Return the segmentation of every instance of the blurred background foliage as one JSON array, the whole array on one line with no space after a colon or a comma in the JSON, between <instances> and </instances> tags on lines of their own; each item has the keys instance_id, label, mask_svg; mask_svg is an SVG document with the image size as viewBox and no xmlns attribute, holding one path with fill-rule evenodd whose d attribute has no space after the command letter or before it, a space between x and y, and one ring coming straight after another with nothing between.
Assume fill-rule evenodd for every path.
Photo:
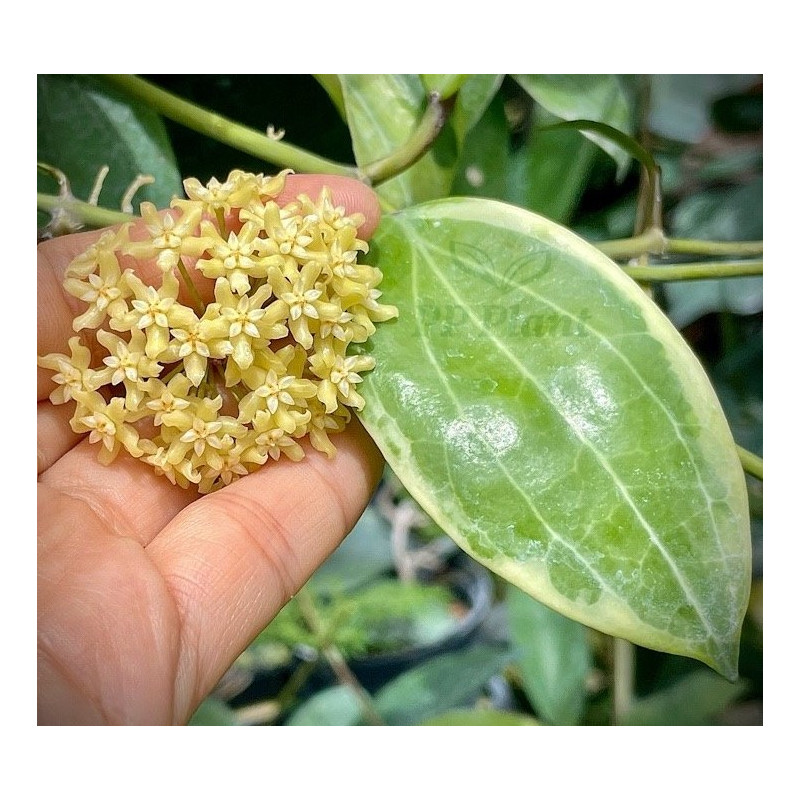
<instances>
[{"instance_id":1,"label":"blurred background foliage","mask_svg":"<svg viewBox=\"0 0 800 800\"><path fill-rule=\"evenodd\" d=\"M380 492L350 536L301 593L241 657L191 723L324 725L369 723L455 725L604 724L762 724L762 483L748 476L754 551L754 585L742 641L739 682L732 684L692 660L634 647L634 700L622 717L613 710L613 641L551 611L453 552L455 547L419 510L390 473ZM424 76L426 80L466 77L454 111L429 154L423 193L479 196L507 201L566 224L591 241L630 237L636 224L639 169L619 147L575 130L547 130L555 121L592 118L631 134L655 156L663 175L665 231L673 237L741 241L763 238L762 76L758 75ZM224 178L232 168L268 173L282 166L268 164L137 106L97 76L39 75L38 80L38 158L65 172L76 198L87 199L101 166L111 167L98 203L114 209L138 172L156 177L135 196L164 206L181 188L181 177ZM762 454L763 343L762 278L748 277L654 285L650 290L709 371L739 445ZM271 125L286 141L337 162L351 163L372 145L350 134L341 98L363 75L342 83L325 75L146 75L147 80L201 106L262 131ZM52 176L39 173L38 191L53 194L58 190ZM420 87L400 76L381 76L388 84ZM37 225L41 231L48 219L39 211Z\"/></svg>"}]
</instances>

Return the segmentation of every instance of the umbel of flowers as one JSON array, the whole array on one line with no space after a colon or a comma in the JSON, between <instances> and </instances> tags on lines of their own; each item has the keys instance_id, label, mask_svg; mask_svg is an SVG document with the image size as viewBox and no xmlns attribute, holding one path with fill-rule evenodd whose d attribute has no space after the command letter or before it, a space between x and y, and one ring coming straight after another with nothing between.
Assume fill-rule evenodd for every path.
<instances>
[{"instance_id":1,"label":"umbel of flowers","mask_svg":"<svg viewBox=\"0 0 800 800\"><path fill-rule=\"evenodd\" d=\"M188 179L184 184L188 199L175 199L166 213L145 202L140 208L144 223L106 232L67 268L63 288L86 306L74 321L68 354L51 354L38 359L40 366L55 371L52 403L75 402L71 428L99 445L99 460L109 464L123 449L182 487L195 484L201 493L212 491L282 456L297 461L305 454L298 441L306 436L313 447L332 456L336 451L328 435L342 430L364 401L357 391L362 372L375 367L370 355L348 355L348 344L366 342L376 325L397 315L396 307L379 304L381 272L357 260L369 247L356 235L363 216L335 206L326 188L315 201L305 195L282 207L275 200L284 187L287 170L271 178L234 170L225 182Z\"/></svg>"}]
</instances>

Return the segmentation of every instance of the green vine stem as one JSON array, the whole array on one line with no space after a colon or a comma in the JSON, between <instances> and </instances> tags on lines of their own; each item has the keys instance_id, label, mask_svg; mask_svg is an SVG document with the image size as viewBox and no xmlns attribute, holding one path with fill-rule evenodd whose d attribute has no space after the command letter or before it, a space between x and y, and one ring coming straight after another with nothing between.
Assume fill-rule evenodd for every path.
<instances>
[{"instance_id":1,"label":"green vine stem","mask_svg":"<svg viewBox=\"0 0 800 800\"><path fill-rule=\"evenodd\" d=\"M755 454L736 444L736 448L744 471L756 478L763 481L763 459Z\"/></svg>"},{"instance_id":2,"label":"green vine stem","mask_svg":"<svg viewBox=\"0 0 800 800\"><path fill-rule=\"evenodd\" d=\"M63 197L42 193L37 193L37 209L46 212L52 212L58 209L68 212L70 216L88 226L97 228L124 223L136 219L135 215L119 211L104 208L78 200L73 197Z\"/></svg>"},{"instance_id":3,"label":"green vine stem","mask_svg":"<svg viewBox=\"0 0 800 800\"><path fill-rule=\"evenodd\" d=\"M696 262L655 266L627 266L622 268L632 278L637 281L647 282L680 281L763 275L763 260L737 260L739 261Z\"/></svg>"},{"instance_id":4,"label":"green vine stem","mask_svg":"<svg viewBox=\"0 0 800 800\"><path fill-rule=\"evenodd\" d=\"M428 105L417 127L405 144L386 157L366 165L362 170L373 185L377 185L398 175L413 165L429 150L445 123L453 102L442 103L437 92L431 92L428 97Z\"/></svg>"},{"instance_id":5,"label":"green vine stem","mask_svg":"<svg viewBox=\"0 0 800 800\"><path fill-rule=\"evenodd\" d=\"M630 712L634 698L635 664L635 647L631 642L620 638L613 638L612 695L612 721L613 725L619 725Z\"/></svg>"},{"instance_id":6,"label":"green vine stem","mask_svg":"<svg viewBox=\"0 0 800 800\"><path fill-rule=\"evenodd\" d=\"M637 257L645 253L653 255L682 254L705 256L736 257L743 258L763 255L763 241L731 242L668 238L660 228L650 228L640 235L624 239L595 242L594 246L613 259L618 260Z\"/></svg>"},{"instance_id":7,"label":"green vine stem","mask_svg":"<svg viewBox=\"0 0 800 800\"><path fill-rule=\"evenodd\" d=\"M363 179L363 174L358 168L329 160L295 146L270 137L266 134L233 121L164 90L134 75L104 75L105 79L122 91L147 105L167 118L223 143L268 162L304 172L315 172L353 177Z\"/></svg>"}]
</instances>

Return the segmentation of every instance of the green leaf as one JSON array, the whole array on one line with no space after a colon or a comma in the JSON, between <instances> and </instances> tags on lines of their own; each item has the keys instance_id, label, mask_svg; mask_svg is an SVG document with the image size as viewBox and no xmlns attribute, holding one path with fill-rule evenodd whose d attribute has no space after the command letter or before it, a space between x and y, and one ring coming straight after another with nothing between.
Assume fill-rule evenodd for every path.
<instances>
[{"instance_id":1,"label":"green leaf","mask_svg":"<svg viewBox=\"0 0 800 800\"><path fill-rule=\"evenodd\" d=\"M100 196L99 205L119 210L121 200L127 188L140 173L152 175L156 179L154 184L142 188L136 194L134 206L146 199L161 207L168 205L174 195L183 195L181 179L164 125L160 117L144 108L130 105L122 96L99 81L88 76L62 75L39 75L37 79L37 159L63 170L72 185L73 194L80 200L87 200L97 175L102 165L108 165L110 169ZM52 179L39 176L39 191L55 193L56 189Z\"/></svg>"},{"instance_id":2,"label":"green leaf","mask_svg":"<svg viewBox=\"0 0 800 800\"><path fill-rule=\"evenodd\" d=\"M535 718L522 714L492 709L469 709L449 712L429 719L419 724L426 726L534 726L539 724Z\"/></svg>"},{"instance_id":3,"label":"green leaf","mask_svg":"<svg viewBox=\"0 0 800 800\"><path fill-rule=\"evenodd\" d=\"M320 691L298 707L285 723L289 726L353 726L358 725L361 718L362 710L361 704L357 695L349 686L336 686L331 688Z\"/></svg>"},{"instance_id":4,"label":"green leaf","mask_svg":"<svg viewBox=\"0 0 800 800\"><path fill-rule=\"evenodd\" d=\"M419 124L427 103L428 92L422 78L462 78L466 76L368 75L339 75L339 80L343 96L357 164L362 167L388 155L404 145ZM402 208L427 200L445 196L449 193L456 170L457 158L467 134L477 123L500 87L503 75L470 75L459 86L452 113L431 148L418 162L398 176L379 185L375 191L392 208Z\"/></svg>"},{"instance_id":5,"label":"green leaf","mask_svg":"<svg viewBox=\"0 0 800 800\"><path fill-rule=\"evenodd\" d=\"M491 102L480 119L464 137L451 191L451 195L466 196L479 196L503 200L508 199L509 185L509 165L510 137L502 100L498 95Z\"/></svg>"},{"instance_id":6,"label":"green leaf","mask_svg":"<svg viewBox=\"0 0 800 800\"><path fill-rule=\"evenodd\" d=\"M687 197L678 204L671 214L670 234L675 237L729 241L760 240L763 235L763 178L759 178L736 188L710 190ZM724 311L740 314L759 313L763 307L763 278L759 276L667 283L664 290L669 317L678 328L683 328L708 313Z\"/></svg>"},{"instance_id":7,"label":"green leaf","mask_svg":"<svg viewBox=\"0 0 800 800\"><path fill-rule=\"evenodd\" d=\"M236 714L226 703L216 698L207 698L198 708L187 724L191 726L231 726L238 725Z\"/></svg>"},{"instance_id":8,"label":"green leaf","mask_svg":"<svg viewBox=\"0 0 800 800\"><path fill-rule=\"evenodd\" d=\"M490 645L477 645L465 650L442 655L404 673L383 687L375 696L375 705L382 718L390 725L411 725L458 707L472 703L490 678L499 672L508 659L507 650Z\"/></svg>"},{"instance_id":9,"label":"green leaf","mask_svg":"<svg viewBox=\"0 0 800 800\"><path fill-rule=\"evenodd\" d=\"M585 681L591 662L586 630L582 625L546 607L518 589L509 586L506 600L511 638L526 694L540 717L551 723L563 725L577 725L582 718L585 699Z\"/></svg>"},{"instance_id":10,"label":"green leaf","mask_svg":"<svg viewBox=\"0 0 800 800\"><path fill-rule=\"evenodd\" d=\"M391 526L380 514L373 505L369 505L351 532L340 545L312 576L309 585L317 595L329 595L335 593L352 592L393 569L394 561L391 545Z\"/></svg>"},{"instance_id":11,"label":"green leaf","mask_svg":"<svg viewBox=\"0 0 800 800\"><path fill-rule=\"evenodd\" d=\"M366 347L378 362L362 385L367 404L360 417L396 474L424 509L468 553L551 608L582 623L648 647L698 658L730 678L736 677L739 636L749 590L751 553L745 481L732 437L718 401L699 362L657 306L612 261L571 232L537 215L495 201L458 198L434 202L385 216L373 239L372 262L384 272L384 298L400 308L400 319L381 325Z\"/></svg>"},{"instance_id":12,"label":"green leaf","mask_svg":"<svg viewBox=\"0 0 800 800\"><path fill-rule=\"evenodd\" d=\"M419 123L427 104L427 93L418 75L339 75L356 162L361 167L387 156L406 143ZM434 152L427 152L422 159L400 175L378 186L376 190L380 197L394 208L403 208L422 201L446 195L451 181L449 165L438 164Z\"/></svg>"},{"instance_id":13,"label":"green leaf","mask_svg":"<svg viewBox=\"0 0 800 800\"><path fill-rule=\"evenodd\" d=\"M462 143L465 137L481 118L496 95L502 83L503 75L482 74L480 75L471 75L460 87L453 112L449 122L453 127L458 142Z\"/></svg>"},{"instance_id":14,"label":"green leaf","mask_svg":"<svg viewBox=\"0 0 800 800\"><path fill-rule=\"evenodd\" d=\"M437 92L442 99L447 99L460 89L464 82L469 76L456 74L440 74L436 75L424 74L420 76L425 87L428 92Z\"/></svg>"},{"instance_id":15,"label":"green leaf","mask_svg":"<svg viewBox=\"0 0 800 800\"><path fill-rule=\"evenodd\" d=\"M342 118L346 121L346 111L343 93L341 83L338 76L334 74L315 74L314 77L326 92Z\"/></svg>"},{"instance_id":16,"label":"green leaf","mask_svg":"<svg viewBox=\"0 0 800 800\"><path fill-rule=\"evenodd\" d=\"M512 163L512 179L508 182L512 190L508 199L515 203L558 222L566 222L571 218L586 187L597 150L582 133L576 130L566 130L558 132L546 131L540 132L534 129L524 145L514 153Z\"/></svg>"},{"instance_id":17,"label":"green leaf","mask_svg":"<svg viewBox=\"0 0 800 800\"><path fill-rule=\"evenodd\" d=\"M662 74L650 76L650 110L648 126L651 131L660 136L683 142L699 142L711 129L711 113L713 102L721 97L747 90L763 81L763 75L711 74L702 75L692 74Z\"/></svg>"},{"instance_id":18,"label":"green leaf","mask_svg":"<svg viewBox=\"0 0 800 800\"><path fill-rule=\"evenodd\" d=\"M532 98L553 115L566 120L587 119L604 123L627 134L632 133L632 116L628 99L619 78L614 75L577 75L514 75L513 77ZM616 161L619 178L627 171L631 157L616 144L601 136L586 132L585 136L594 142Z\"/></svg>"},{"instance_id":19,"label":"green leaf","mask_svg":"<svg viewBox=\"0 0 800 800\"><path fill-rule=\"evenodd\" d=\"M696 671L682 678L669 688L635 701L630 711L620 723L626 725L707 725L733 702L747 691L747 682L741 681L733 684L715 674L704 671Z\"/></svg>"}]
</instances>

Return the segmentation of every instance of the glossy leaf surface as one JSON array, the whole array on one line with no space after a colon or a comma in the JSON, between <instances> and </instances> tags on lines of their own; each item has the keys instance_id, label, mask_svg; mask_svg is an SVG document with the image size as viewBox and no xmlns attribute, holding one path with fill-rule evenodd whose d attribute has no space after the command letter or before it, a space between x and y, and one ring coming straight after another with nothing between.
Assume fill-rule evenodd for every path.
<instances>
[{"instance_id":1,"label":"glossy leaf surface","mask_svg":"<svg viewBox=\"0 0 800 800\"><path fill-rule=\"evenodd\" d=\"M726 420L700 363L662 313L615 264L571 232L534 214L495 201L461 198L433 202L385 217L373 240L370 258L384 272L384 299L400 307L400 319L381 325L368 346L378 363L362 384L367 403L361 418L399 478L433 519L475 558L556 611L605 632L654 648L698 658L732 679L737 673L738 639L750 587L750 538L744 478Z\"/></svg>"}]
</instances>

